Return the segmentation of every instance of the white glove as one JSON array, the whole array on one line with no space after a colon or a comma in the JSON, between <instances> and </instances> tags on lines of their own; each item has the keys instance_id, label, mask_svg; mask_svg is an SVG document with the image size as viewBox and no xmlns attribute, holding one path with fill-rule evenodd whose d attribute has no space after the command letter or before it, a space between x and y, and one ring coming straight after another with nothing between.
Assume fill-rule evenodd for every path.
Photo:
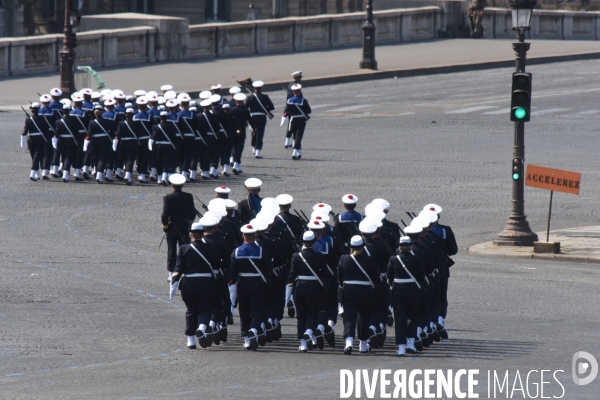
<instances>
[{"instance_id":1,"label":"white glove","mask_svg":"<svg viewBox=\"0 0 600 400\"><path fill-rule=\"evenodd\" d=\"M54 149L57 149L58 142L58 138L54 137L52 139L52 145Z\"/></svg>"},{"instance_id":2,"label":"white glove","mask_svg":"<svg viewBox=\"0 0 600 400\"><path fill-rule=\"evenodd\" d=\"M292 293L293 289L293 286L286 286L285 304L287 305L291 298Z\"/></svg>"},{"instance_id":3,"label":"white glove","mask_svg":"<svg viewBox=\"0 0 600 400\"><path fill-rule=\"evenodd\" d=\"M283 126L287 119L287 117L282 116L282 117L281 121L280 126Z\"/></svg>"},{"instance_id":4,"label":"white glove","mask_svg":"<svg viewBox=\"0 0 600 400\"><path fill-rule=\"evenodd\" d=\"M118 139L114 139L113 142L113 147L112 145L113 151L115 151L116 153L119 140Z\"/></svg>"},{"instance_id":5,"label":"white glove","mask_svg":"<svg viewBox=\"0 0 600 400\"><path fill-rule=\"evenodd\" d=\"M20 144L21 148L25 147L26 140L26 136L25 135L21 135Z\"/></svg>"},{"instance_id":6,"label":"white glove","mask_svg":"<svg viewBox=\"0 0 600 400\"><path fill-rule=\"evenodd\" d=\"M84 142L83 151L86 152L89 146L90 142L90 140L84 140Z\"/></svg>"},{"instance_id":7,"label":"white glove","mask_svg":"<svg viewBox=\"0 0 600 400\"><path fill-rule=\"evenodd\" d=\"M152 151L152 147L153 147L154 140L150 139L148 142L148 148L151 152Z\"/></svg>"},{"instance_id":8,"label":"white glove","mask_svg":"<svg viewBox=\"0 0 600 400\"><path fill-rule=\"evenodd\" d=\"M229 288L231 304L235 307L235 302L237 299L237 282L236 284L230 285Z\"/></svg>"},{"instance_id":9,"label":"white glove","mask_svg":"<svg viewBox=\"0 0 600 400\"><path fill-rule=\"evenodd\" d=\"M170 284L170 291L169 296L170 300L173 300L175 296L176 292L179 282L180 281L177 281L172 284Z\"/></svg>"}]
</instances>

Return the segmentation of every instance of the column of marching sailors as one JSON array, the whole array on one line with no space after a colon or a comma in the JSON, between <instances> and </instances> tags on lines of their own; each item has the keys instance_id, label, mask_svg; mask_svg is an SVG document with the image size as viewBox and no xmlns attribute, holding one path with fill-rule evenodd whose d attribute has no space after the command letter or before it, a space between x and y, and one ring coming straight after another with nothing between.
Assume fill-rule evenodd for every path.
<instances>
[{"instance_id":1,"label":"column of marching sailors","mask_svg":"<svg viewBox=\"0 0 600 400\"><path fill-rule=\"evenodd\" d=\"M148 180L167 186L169 176L177 171L185 177L187 182L195 182L200 171L200 179L205 180L242 173L242 155L246 140L246 131L249 126L252 134L251 144L254 157L262 160L265 129L268 118L273 118L274 106L268 95L261 92L265 82L247 79L239 83L248 90L248 95L241 93L242 87L232 87L229 91L232 99L221 97L221 84L214 84L209 91L201 91L198 104L186 93L176 93L171 85L163 85L161 95L154 91L136 90L133 95L125 95L124 91L106 89L99 93L87 88L73 94L70 99L62 98L63 92L57 88L41 96L38 102L31 103L21 136L21 147L27 146L32 159L30 177L31 181L48 180L53 177L69 183L72 169L77 182L94 176L98 183L111 182L116 179L132 185L133 173L137 169L139 183L148 184ZM288 87L288 96L282 118L282 125L286 123L285 148L293 147L292 158L300 161L302 154L302 140L311 109L301 90L301 70L292 73L294 80Z\"/></svg>"},{"instance_id":2,"label":"column of marching sailors","mask_svg":"<svg viewBox=\"0 0 600 400\"><path fill-rule=\"evenodd\" d=\"M458 252L452 228L439 224L442 208L430 203L404 228L386 219L391 204L383 199L376 199L366 206L364 216L357 211L358 197L350 193L342 197L343 213L334 216L331 206L321 203L315 205L310 217L292 208L293 197L285 193L273 198L261 198L260 193L262 182L254 177L246 180L247 197L237 203L229 198L230 189L225 186L216 188L216 198L209 202L203 216L195 209L192 195L181 191L186 178L175 173L169 178L174 192L165 196L162 221L168 245L168 266L171 300L179 289L187 307L185 332L188 348L196 348L197 342L204 348L227 340L227 328L233 321L233 308L238 308L244 348L254 350L281 338L281 323L286 308L289 317L296 317L299 350L303 352L336 344L334 328L340 317L343 325L343 346L345 354L352 354L358 338L358 352L364 353L384 346L388 327L395 325L396 355L414 354L448 337L445 326L449 269L453 264L451 257Z\"/></svg>"}]
</instances>

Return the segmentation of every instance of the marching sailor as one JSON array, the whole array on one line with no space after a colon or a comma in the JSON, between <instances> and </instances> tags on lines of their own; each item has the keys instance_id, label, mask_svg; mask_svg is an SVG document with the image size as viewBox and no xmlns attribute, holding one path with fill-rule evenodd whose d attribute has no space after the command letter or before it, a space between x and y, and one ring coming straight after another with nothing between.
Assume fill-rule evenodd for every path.
<instances>
[{"instance_id":1,"label":"marching sailor","mask_svg":"<svg viewBox=\"0 0 600 400\"><path fill-rule=\"evenodd\" d=\"M263 140L267 121L267 117L270 119L274 118L271 112L274 110L274 106L268 95L262 93L263 81L254 81L252 85L254 89L254 93L247 98L245 105L251 115L253 124L253 133L251 143L256 158L262 159Z\"/></svg>"},{"instance_id":2,"label":"marching sailor","mask_svg":"<svg viewBox=\"0 0 600 400\"><path fill-rule=\"evenodd\" d=\"M248 109L244 106L244 102L248 97L242 93L236 93L233 97L235 104L230 113L233 124L235 128L235 133L233 149L233 171L237 176L241 171L241 158L245 143L246 137L246 129L249 124L253 132L257 131L254 121Z\"/></svg>"},{"instance_id":3,"label":"marching sailor","mask_svg":"<svg viewBox=\"0 0 600 400\"><path fill-rule=\"evenodd\" d=\"M76 161L77 149L79 143L83 142L84 137L77 137L78 135L79 123L76 117L70 117L71 105L64 105L62 111L61 117L56 121L55 135L52 141L53 147L58 150L63 166L63 175L62 173L63 182L68 182L70 172L71 164Z\"/></svg>"},{"instance_id":4,"label":"marching sailor","mask_svg":"<svg viewBox=\"0 0 600 400\"><path fill-rule=\"evenodd\" d=\"M255 218L257 213L261 211L261 202L262 198L258 195L261 191L262 181L256 178L250 178L245 181L245 186L248 191L248 196L244 199L239 201L238 206L238 210L240 221L243 224L247 223L251 220Z\"/></svg>"},{"instance_id":5,"label":"marching sailor","mask_svg":"<svg viewBox=\"0 0 600 400\"><path fill-rule=\"evenodd\" d=\"M350 238L355 235L359 234L358 225L363 219L363 216L355 210L358 201L358 197L352 194L347 194L342 197L343 206L346 211L335 218L334 226L339 228L344 244L346 247Z\"/></svg>"},{"instance_id":6,"label":"marching sailor","mask_svg":"<svg viewBox=\"0 0 600 400\"><path fill-rule=\"evenodd\" d=\"M178 132L175 124L167 120L168 116L168 111L161 111L160 117L161 119L160 123L152 127L152 136L148 143L148 148L152 151L158 152L157 159L157 171L159 167L163 174L158 176L158 183L167 186L167 181L170 175L175 173L178 165L179 148L176 143L180 143L177 139Z\"/></svg>"},{"instance_id":7,"label":"marching sailor","mask_svg":"<svg viewBox=\"0 0 600 400\"><path fill-rule=\"evenodd\" d=\"M140 152L140 148L141 144L139 138L145 135L140 122L132 120L135 112L133 108L127 108L125 112L125 121L119 122L116 134L114 140L120 143L117 165L125 165L125 180L127 185L132 185L132 173L134 165ZM147 163L145 163L145 169L139 168L140 178L140 182L147 183L146 179Z\"/></svg>"},{"instance_id":8,"label":"marching sailor","mask_svg":"<svg viewBox=\"0 0 600 400\"><path fill-rule=\"evenodd\" d=\"M26 118L24 128L21 134L21 147L25 147L26 143L32 159L32 163L30 176L30 180L36 181L40 178L39 173L40 165L44 165L44 158L51 155L46 153L46 148L52 137L52 133L43 116L38 115L40 108L40 104L36 102L29 105L32 115ZM44 169L42 173L42 178L48 181L48 170Z\"/></svg>"},{"instance_id":9,"label":"marching sailor","mask_svg":"<svg viewBox=\"0 0 600 400\"><path fill-rule=\"evenodd\" d=\"M287 100L286 107L283 114L284 118L289 117L290 119L288 131L291 138L293 138L293 152L292 157L295 161L301 159L302 151L301 144L305 130L306 124L310 117L311 109L307 101L303 96L301 90L302 87L299 83L291 86L293 96ZM288 143L288 137L286 137L286 148Z\"/></svg>"}]
</instances>

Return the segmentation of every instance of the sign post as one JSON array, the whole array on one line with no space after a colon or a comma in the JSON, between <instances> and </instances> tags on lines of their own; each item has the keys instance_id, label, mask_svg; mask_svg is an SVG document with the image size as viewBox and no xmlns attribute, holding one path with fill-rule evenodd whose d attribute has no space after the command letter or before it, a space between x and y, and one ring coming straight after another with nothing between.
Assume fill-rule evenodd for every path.
<instances>
[{"instance_id":1,"label":"sign post","mask_svg":"<svg viewBox=\"0 0 600 400\"><path fill-rule=\"evenodd\" d=\"M542 189L550 190L550 198L547 228L547 239L546 243L549 243L549 236L551 217L553 194L554 190L566 193L578 195L580 189L581 173L544 167L527 164L525 185ZM554 246L541 246L537 241L538 247L534 242L534 252L560 252L560 243L552 244ZM551 249L551 251L535 251L542 248Z\"/></svg>"}]
</instances>

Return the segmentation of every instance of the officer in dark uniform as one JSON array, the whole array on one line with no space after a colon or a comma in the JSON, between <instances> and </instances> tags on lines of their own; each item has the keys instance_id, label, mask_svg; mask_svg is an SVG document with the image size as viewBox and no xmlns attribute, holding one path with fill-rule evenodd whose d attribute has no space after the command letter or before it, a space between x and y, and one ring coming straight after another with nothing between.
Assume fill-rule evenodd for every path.
<instances>
[{"instance_id":1,"label":"officer in dark uniform","mask_svg":"<svg viewBox=\"0 0 600 400\"><path fill-rule=\"evenodd\" d=\"M212 109L209 111L218 118L219 123L219 127L221 139L218 143L220 143L216 148L212 158L210 176L213 178L218 179L218 172L219 163L223 168L223 175L229 176L229 164L230 158L234 144L235 129L232 123L230 115L225 111L223 110L222 106L224 103L222 97L219 95L213 95L210 99L212 102ZM230 107L228 103L226 107Z\"/></svg>"},{"instance_id":2,"label":"officer in dark uniform","mask_svg":"<svg viewBox=\"0 0 600 400\"><path fill-rule=\"evenodd\" d=\"M216 317L215 312L219 309L218 284L224 280L223 276L219 275L220 258L214 245L203 242L204 227L200 222L191 225L190 234L190 244L184 244L179 249L171 283L170 299L173 300L177 286L181 292L182 299L186 306L186 325L185 334L187 338L187 345L189 349L196 349L195 335L199 338L199 343L202 348L210 347L212 343L219 344L220 341L214 333L216 329Z\"/></svg>"},{"instance_id":3,"label":"officer in dark uniform","mask_svg":"<svg viewBox=\"0 0 600 400\"><path fill-rule=\"evenodd\" d=\"M407 353L414 354L418 351L415 347L415 339L417 335L417 314L419 301L421 292L424 288L425 271L419 257L412 254L411 240L410 237L404 236L400 238L399 254L390 257L388 262L387 271L387 281L392 287L392 304L396 323L395 328L396 343L398 347L396 355L401 357ZM410 323L406 324L409 318Z\"/></svg>"},{"instance_id":4,"label":"officer in dark uniform","mask_svg":"<svg viewBox=\"0 0 600 400\"><path fill-rule=\"evenodd\" d=\"M173 174L169 179L172 189L172 193L166 194L163 198L163 208L161 216L162 227L165 234L168 247L167 265L167 269L171 278L176 263L178 246L187 243L188 230L196 215L194 206L193 195L181 191L186 179L180 174Z\"/></svg>"},{"instance_id":5,"label":"officer in dark uniform","mask_svg":"<svg viewBox=\"0 0 600 400\"><path fill-rule=\"evenodd\" d=\"M210 112L212 108L212 100L206 99L199 103L203 110L196 115L196 125L202 138L202 145L198 142L196 142L197 148L201 155L200 158L200 167L202 171L202 179L206 180L210 179L209 175L209 171L214 152L217 151L217 144L221 137L219 131L220 127L218 117Z\"/></svg>"},{"instance_id":6,"label":"officer in dark uniform","mask_svg":"<svg viewBox=\"0 0 600 400\"><path fill-rule=\"evenodd\" d=\"M155 120L153 116L148 110L147 106L148 100L144 97L139 97L136 101L138 111L133 118L133 124L138 126L141 134L138 138L140 143L137 158L138 173L140 174L139 178L142 183L147 183L146 174L150 168L151 181L157 181L156 156L156 152L152 152L149 146L149 141L152 134L153 127Z\"/></svg>"},{"instance_id":7,"label":"officer in dark uniform","mask_svg":"<svg viewBox=\"0 0 600 400\"><path fill-rule=\"evenodd\" d=\"M84 99L82 93L77 93L72 96L73 100L72 107L73 109L70 114L72 116L77 117L80 124L78 131L80 136L87 136L87 132L90 120L90 114L83 109L83 105ZM86 152L83 150L83 146L78 146L77 157L76 163L74 164L76 180L82 180L82 170L84 166L86 156ZM89 179L89 175L87 174L87 170L84 170L83 178Z\"/></svg>"},{"instance_id":8,"label":"officer in dark uniform","mask_svg":"<svg viewBox=\"0 0 600 400\"><path fill-rule=\"evenodd\" d=\"M229 274L229 287L232 304L239 302L239 309L241 334L244 339L244 348L256 351L259 344L264 345L266 341L266 335L261 325L264 318L263 313L265 306L266 288L273 283L273 268L271 257L266 249L256 244L256 228L251 225L247 224L242 226L241 231L245 242L232 253Z\"/></svg>"},{"instance_id":9,"label":"officer in dark uniform","mask_svg":"<svg viewBox=\"0 0 600 400\"><path fill-rule=\"evenodd\" d=\"M177 168L179 151L177 136L178 132L174 123L168 121L168 111L161 111L161 122L152 127L152 135L148 145L151 151L158 151L157 164L163 173L158 178L158 183L167 186L167 181L170 175L175 173Z\"/></svg>"},{"instance_id":10,"label":"officer in dark uniform","mask_svg":"<svg viewBox=\"0 0 600 400\"><path fill-rule=\"evenodd\" d=\"M30 176L30 180L36 181L40 178L39 173L40 165L43 164L47 143L51 141L52 135L44 118L44 117L38 115L40 108L39 103L31 103L30 108L32 115L26 118L24 128L21 134L21 147L25 147L26 143L32 159L32 164ZM48 171L44 170L42 177L43 179L48 180Z\"/></svg>"},{"instance_id":11,"label":"officer in dark uniform","mask_svg":"<svg viewBox=\"0 0 600 400\"><path fill-rule=\"evenodd\" d=\"M291 205L293 201L293 197L287 194L283 194L276 197L280 210L279 214L275 217L274 230L277 231L286 232L294 240L298 242L301 238L302 234L305 229L305 225L299 217L290 213Z\"/></svg>"},{"instance_id":12,"label":"officer in dark uniform","mask_svg":"<svg viewBox=\"0 0 600 400\"><path fill-rule=\"evenodd\" d=\"M256 178L250 178L245 181L245 186L248 191L248 196L244 199L239 201L238 206L238 211L241 224L245 224L256 217L256 215L261 209L261 202L262 198L258 195L261 191L262 181Z\"/></svg>"},{"instance_id":13,"label":"officer in dark uniform","mask_svg":"<svg viewBox=\"0 0 600 400\"><path fill-rule=\"evenodd\" d=\"M115 109L116 99L110 98L106 100L105 99L104 104L105 110L102 115L103 126L111 138L114 138L117 127L119 121L119 117ZM108 152L108 156L106 166L106 180L110 182L112 179L112 173L115 167L116 161L116 150L111 146Z\"/></svg>"},{"instance_id":14,"label":"officer in dark uniform","mask_svg":"<svg viewBox=\"0 0 600 400\"><path fill-rule=\"evenodd\" d=\"M290 273L287 281L286 296L288 302L290 298L295 285L294 296L296 308L297 328L297 337L300 342L299 352L306 352L316 347L322 350L324 346L323 336L325 329L324 323L326 318L323 301L325 292L329 287L325 282L326 261L324 256L312 248L317 239L313 231L306 231L302 237L303 247L301 252L295 253L292 257Z\"/></svg>"},{"instance_id":15,"label":"officer in dark uniform","mask_svg":"<svg viewBox=\"0 0 600 400\"><path fill-rule=\"evenodd\" d=\"M60 98L62 95L62 91L58 88L54 88L50 90L50 96L52 97L52 101L49 105L49 107L52 111L53 115L55 118L57 120L61 118L63 114L63 103L61 103Z\"/></svg>"},{"instance_id":16,"label":"officer in dark uniform","mask_svg":"<svg viewBox=\"0 0 600 400\"><path fill-rule=\"evenodd\" d=\"M89 122L87 135L83 145L83 151L87 151L91 149L93 159L96 164L96 181L101 185L103 181L103 174L106 169L106 178L107 182L112 182L112 174L110 162L110 158L112 153L113 142L112 131L111 132L112 125L111 120L103 120L103 113L102 109L96 109L95 112L96 119Z\"/></svg>"},{"instance_id":17,"label":"officer in dark uniform","mask_svg":"<svg viewBox=\"0 0 600 400\"><path fill-rule=\"evenodd\" d=\"M70 117L71 105L64 105L62 111L62 117L55 121L55 135L52 141L54 148L58 150L63 164L63 182L68 182L69 180L70 168L76 157L78 144L84 142L84 137L77 137L79 127L79 123L76 117Z\"/></svg>"},{"instance_id":18,"label":"officer in dark uniform","mask_svg":"<svg viewBox=\"0 0 600 400\"><path fill-rule=\"evenodd\" d=\"M56 164L54 164L54 155L59 152L53 147L51 137L50 137L46 143L42 165L42 179L45 175L49 180L48 175L50 174L54 177L58 177L57 173L58 169L58 155L56 158ZM55 122L52 110L49 107L51 97L47 94L40 96L40 104L41 106L38 115L43 118L43 122L52 136L54 136ZM41 130L46 128L40 126Z\"/></svg>"},{"instance_id":19,"label":"officer in dark uniform","mask_svg":"<svg viewBox=\"0 0 600 400\"><path fill-rule=\"evenodd\" d=\"M252 83L255 92L247 98L245 105L249 112L252 118L254 128L251 143L254 153L256 158L262 158L263 140L267 121L267 117L270 119L274 118L271 112L274 110L274 106L268 95L262 93L263 81L256 81Z\"/></svg>"},{"instance_id":20,"label":"officer in dark uniform","mask_svg":"<svg viewBox=\"0 0 600 400\"><path fill-rule=\"evenodd\" d=\"M383 225L379 237L384 241L389 244L392 249L396 249L399 239L402 235L402 231L397 223L390 221L386 217L381 221ZM379 198L373 200L371 204L380 204L383 210L384 214L388 214L390 206L390 203L384 199Z\"/></svg>"},{"instance_id":21,"label":"officer in dark uniform","mask_svg":"<svg viewBox=\"0 0 600 400\"><path fill-rule=\"evenodd\" d=\"M362 354L371 350L368 343L369 335L369 329L368 325L374 304L375 291L379 289L380 283L380 277L374 259L364 252L364 242L361 236L356 235L351 238L350 243L351 254L341 256L338 268L338 276L339 284L342 288L342 303L344 310L343 316L345 345L344 354L351 354L353 349L353 340L357 332L360 343L359 350Z\"/></svg>"},{"instance_id":22,"label":"officer in dark uniform","mask_svg":"<svg viewBox=\"0 0 600 400\"><path fill-rule=\"evenodd\" d=\"M302 78L302 71L296 71L291 74L293 81L288 84L287 89L287 95L286 100L291 98L293 95L292 86L296 84L301 84Z\"/></svg>"},{"instance_id":23,"label":"officer in dark uniform","mask_svg":"<svg viewBox=\"0 0 600 400\"><path fill-rule=\"evenodd\" d=\"M133 121L133 119L135 112L133 108L127 108L125 112L125 120L118 123L115 139L120 142L119 151L117 159L117 165L125 165L125 180L127 185L132 185L132 174L134 165L140 152L140 148L141 144L139 138L145 135L140 121ZM140 173L140 182L147 183L145 177L147 169L146 170L140 169L144 173Z\"/></svg>"},{"instance_id":24,"label":"officer in dark uniform","mask_svg":"<svg viewBox=\"0 0 600 400\"><path fill-rule=\"evenodd\" d=\"M300 84L296 84L291 87L294 96L288 99L286 105L283 115L283 117L289 117L288 133L293 140L293 152L292 157L295 161L301 159L302 151L301 145L307 121L310 119L311 108L308 102L303 96L301 90L302 86Z\"/></svg>"},{"instance_id":25,"label":"officer in dark uniform","mask_svg":"<svg viewBox=\"0 0 600 400\"><path fill-rule=\"evenodd\" d=\"M191 97L186 93L180 93L178 96L181 110L177 113L178 119L178 125L183 137L183 160L181 168L182 174L189 182L189 171L190 171L194 156L194 152L196 133L195 118L194 114L190 109L190 105Z\"/></svg>"},{"instance_id":26,"label":"officer in dark uniform","mask_svg":"<svg viewBox=\"0 0 600 400\"><path fill-rule=\"evenodd\" d=\"M358 224L363 220L363 216L355 210L358 199L354 194L347 194L342 197L342 201L344 205L345 212L336 217L334 223L335 227L339 228L345 247L351 237L360 233L358 229Z\"/></svg>"},{"instance_id":27,"label":"officer in dark uniform","mask_svg":"<svg viewBox=\"0 0 600 400\"><path fill-rule=\"evenodd\" d=\"M244 104L244 102L247 98L245 94L241 93L234 94L235 107L232 109L230 114L235 128L235 133L233 151L233 171L237 176L241 171L241 160L246 138L246 129L249 124L253 132L257 131L252 117Z\"/></svg>"}]
</instances>

